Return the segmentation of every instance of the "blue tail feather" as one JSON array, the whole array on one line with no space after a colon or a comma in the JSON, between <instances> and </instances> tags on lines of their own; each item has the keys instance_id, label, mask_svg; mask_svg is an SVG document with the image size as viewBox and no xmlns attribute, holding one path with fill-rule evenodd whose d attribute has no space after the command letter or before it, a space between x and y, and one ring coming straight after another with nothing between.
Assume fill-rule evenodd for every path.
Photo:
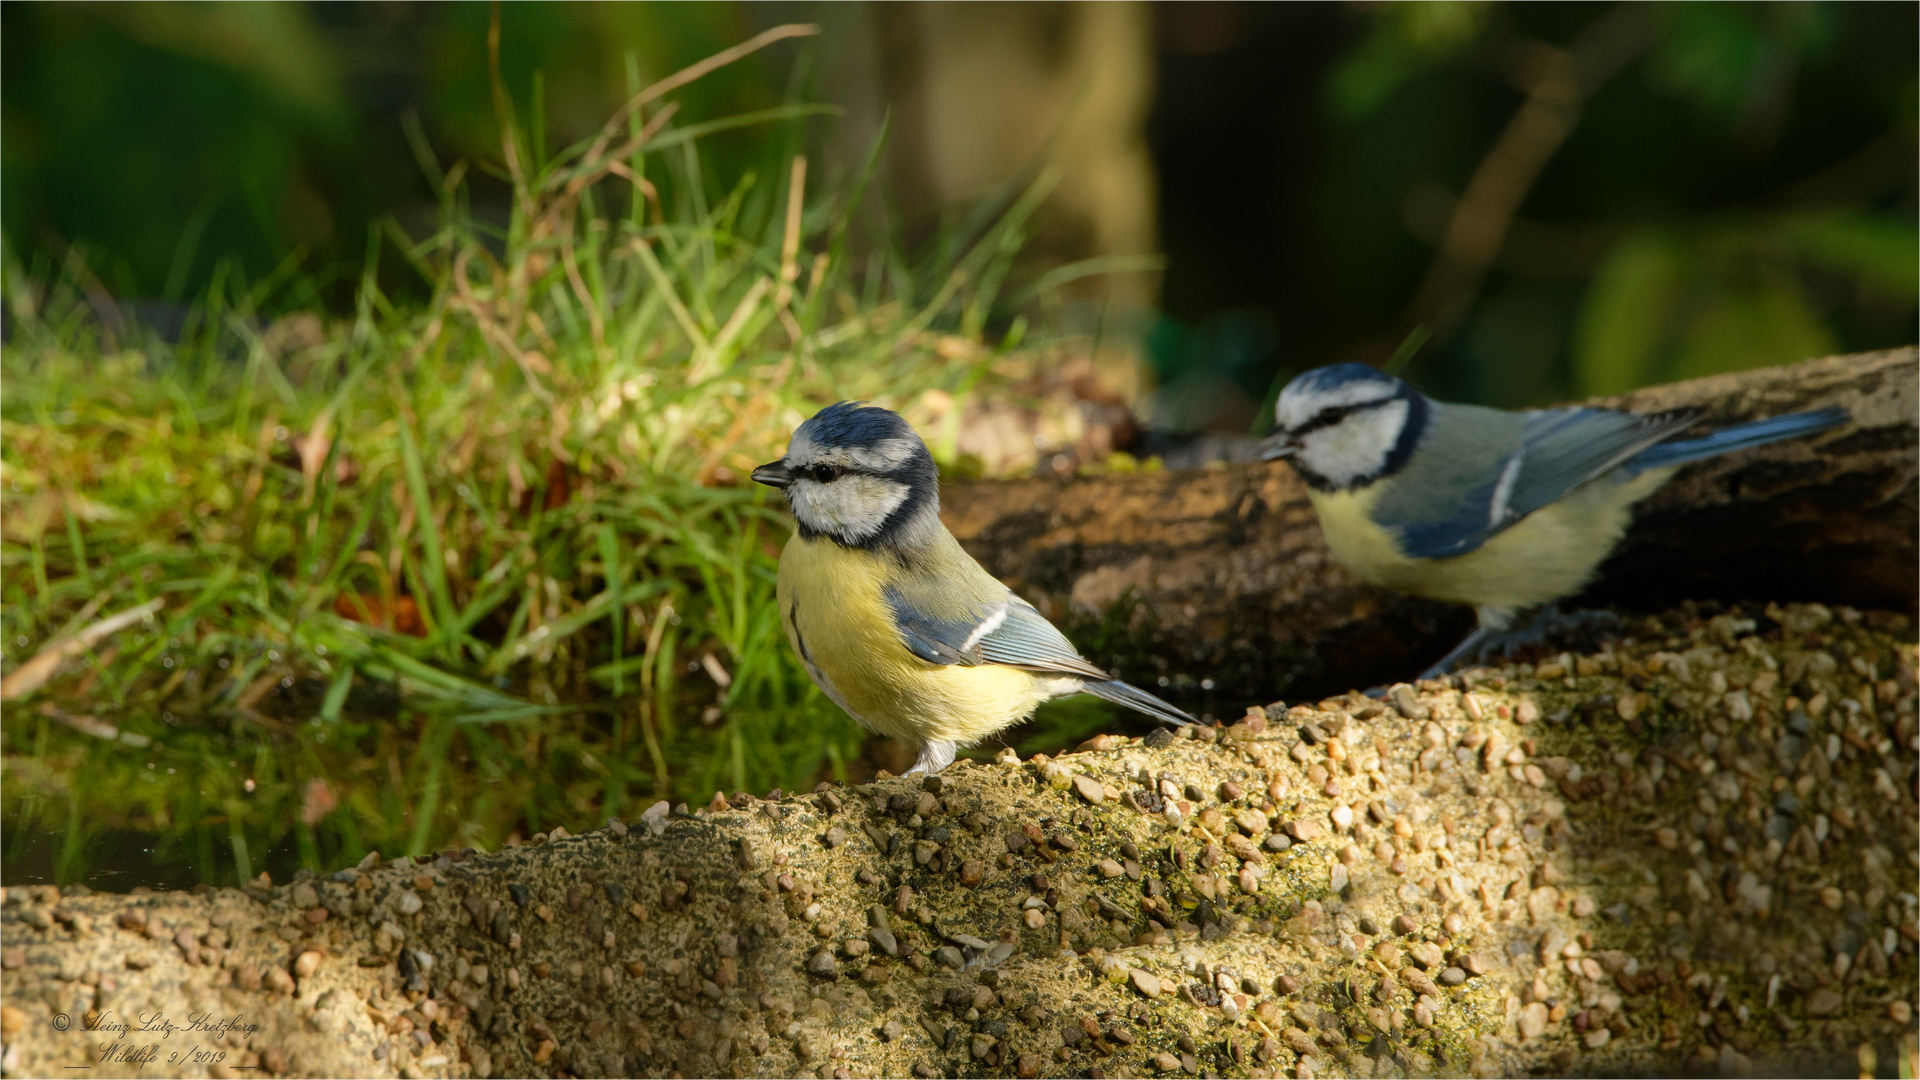
<instances>
[{"instance_id":1,"label":"blue tail feather","mask_svg":"<svg viewBox=\"0 0 1920 1080\"><path fill-rule=\"evenodd\" d=\"M1082 691L1145 714L1164 722L1178 726L1186 726L1197 722L1192 716L1151 694L1118 680L1101 682L1088 681L1082 684Z\"/></svg>"},{"instance_id":2,"label":"blue tail feather","mask_svg":"<svg viewBox=\"0 0 1920 1080\"><path fill-rule=\"evenodd\" d=\"M1837 427L1848 421L1849 415L1844 408L1832 407L1824 409L1738 424L1701 438L1666 442L1648 449L1625 464L1623 468L1629 473L1680 465L1778 441L1815 434Z\"/></svg>"}]
</instances>

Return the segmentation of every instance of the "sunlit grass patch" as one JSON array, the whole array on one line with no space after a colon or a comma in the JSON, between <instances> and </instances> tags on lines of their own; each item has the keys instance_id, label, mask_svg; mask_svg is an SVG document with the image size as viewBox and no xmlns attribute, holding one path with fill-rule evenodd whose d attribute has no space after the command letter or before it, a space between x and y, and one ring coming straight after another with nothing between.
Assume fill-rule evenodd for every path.
<instances>
[{"instance_id":1,"label":"sunlit grass patch","mask_svg":"<svg viewBox=\"0 0 1920 1080\"><path fill-rule=\"evenodd\" d=\"M743 479L815 408L856 397L901 408L951 461L964 402L1031 370L1053 345L1023 343L1024 322L1005 320L1000 294L1045 181L1011 189L941 236L925 256L849 252L849 229L874 167L827 191L809 185L799 147L810 104L678 127L668 93L687 77L645 91L596 138L552 156L509 123L502 148L514 206L505 230L488 230L467 211L466 168L424 160L445 194L440 229L420 239L387 225L365 271L352 318L284 311L303 293L293 268L261 283L222 277L172 345L101 315L99 288L77 260L62 268L3 267L10 322L0 420L0 645L9 684L3 725L8 868L43 859L62 880L87 875L94 837L150 833L159 863L187 861L204 880L248 879L264 866L336 866L362 855L502 844L560 824L575 830L653 802L808 785L858 753L860 732L809 685L787 647L771 602L778 551L790 528L783 507ZM721 184L703 171L699 137L743 124L769 126L770 167ZM378 288L375 260L400 258L432 289L427 303L399 303ZM128 611L128 625L81 641L74 636Z\"/></svg>"}]
</instances>

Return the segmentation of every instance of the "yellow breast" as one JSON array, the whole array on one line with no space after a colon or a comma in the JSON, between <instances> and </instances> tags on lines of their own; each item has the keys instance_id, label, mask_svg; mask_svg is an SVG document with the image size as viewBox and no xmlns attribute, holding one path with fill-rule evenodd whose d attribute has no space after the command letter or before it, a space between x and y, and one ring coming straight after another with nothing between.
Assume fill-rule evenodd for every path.
<instances>
[{"instance_id":1,"label":"yellow breast","mask_svg":"<svg viewBox=\"0 0 1920 1080\"><path fill-rule=\"evenodd\" d=\"M1381 493L1377 485L1356 492L1310 493L1332 553L1343 566L1364 580L1403 592L1445 601L1504 608L1525 608L1561 598L1581 590L1622 537L1631 518L1631 506L1664 483L1673 470L1652 470L1621 484L1603 478L1522 519L1470 553L1443 559L1413 559L1403 554L1393 533L1373 520L1371 512Z\"/></svg>"},{"instance_id":2,"label":"yellow breast","mask_svg":"<svg viewBox=\"0 0 1920 1080\"><path fill-rule=\"evenodd\" d=\"M796 534L782 552L776 593L790 643L819 687L868 730L909 741L944 740L967 744L1030 716L1034 708L1057 690L1052 681L1005 666L935 665L913 655L902 643L883 593L886 563L873 554L846 549L828 539L807 540Z\"/></svg>"}]
</instances>

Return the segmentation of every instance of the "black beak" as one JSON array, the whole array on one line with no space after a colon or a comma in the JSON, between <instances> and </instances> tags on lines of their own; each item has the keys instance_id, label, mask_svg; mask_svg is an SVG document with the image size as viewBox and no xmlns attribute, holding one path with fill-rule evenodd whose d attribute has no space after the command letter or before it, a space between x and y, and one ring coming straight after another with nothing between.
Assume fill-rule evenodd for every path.
<instances>
[{"instance_id":1,"label":"black beak","mask_svg":"<svg viewBox=\"0 0 1920 1080\"><path fill-rule=\"evenodd\" d=\"M794 479L794 474L784 457L777 461L762 465L752 471L751 480L778 489L784 489L790 486Z\"/></svg>"},{"instance_id":2,"label":"black beak","mask_svg":"<svg viewBox=\"0 0 1920 1080\"><path fill-rule=\"evenodd\" d=\"M1276 431L1261 442L1260 449L1260 457L1264 460L1273 460L1292 456L1298 448L1284 431Z\"/></svg>"}]
</instances>

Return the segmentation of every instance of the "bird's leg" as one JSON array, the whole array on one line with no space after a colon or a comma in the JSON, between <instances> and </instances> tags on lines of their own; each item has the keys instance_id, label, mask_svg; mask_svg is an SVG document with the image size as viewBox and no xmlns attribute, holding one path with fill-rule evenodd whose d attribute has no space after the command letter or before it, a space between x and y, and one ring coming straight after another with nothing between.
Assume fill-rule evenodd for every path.
<instances>
[{"instance_id":1,"label":"bird's leg","mask_svg":"<svg viewBox=\"0 0 1920 1080\"><path fill-rule=\"evenodd\" d=\"M1434 679L1449 674L1456 663L1469 656L1477 656L1491 640L1505 633L1511 622L1513 612L1509 609L1486 606L1476 607L1478 625L1471 633L1448 653L1420 674L1419 679Z\"/></svg>"},{"instance_id":2,"label":"bird's leg","mask_svg":"<svg viewBox=\"0 0 1920 1080\"><path fill-rule=\"evenodd\" d=\"M1508 634L1500 643L1504 655L1511 658L1519 649L1536 646L1546 647L1550 642L1564 643L1599 630L1617 627L1620 621L1619 615L1607 610L1585 610L1562 612L1557 603L1549 602L1538 610L1525 629Z\"/></svg>"},{"instance_id":3,"label":"bird's leg","mask_svg":"<svg viewBox=\"0 0 1920 1080\"><path fill-rule=\"evenodd\" d=\"M908 771L908 775L919 773L938 773L954 761L956 753L956 743L949 741L934 740L924 743L914 766Z\"/></svg>"},{"instance_id":4,"label":"bird's leg","mask_svg":"<svg viewBox=\"0 0 1920 1080\"><path fill-rule=\"evenodd\" d=\"M1510 609L1479 608L1480 624L1462 643L1422 674L1421 678L1435 678L1447 673L1457 664L1465 660L1480 659L1496 651L1501 657L1511 660L1524 649L1545 646L1547 642L1618 623L1618 616L1607 610L1590 610L1562 613L1556 603L1550 602L1541 606L1522 629L1510 629L1513 613Z\"/></svg>"},{"instance_id":5,"label":"bird's leg","mask_svg":"<svg viewBox=\"0 0 1920 1080\"><path fill-rule=\"evenodd\" d=\"M1487 641L1498 633L1480 625L1448 653L1420 674L1419 679L1437 679L1450 673L1455 664L1465 657L1478 654Z\"/></svg>"}]
</instances>

